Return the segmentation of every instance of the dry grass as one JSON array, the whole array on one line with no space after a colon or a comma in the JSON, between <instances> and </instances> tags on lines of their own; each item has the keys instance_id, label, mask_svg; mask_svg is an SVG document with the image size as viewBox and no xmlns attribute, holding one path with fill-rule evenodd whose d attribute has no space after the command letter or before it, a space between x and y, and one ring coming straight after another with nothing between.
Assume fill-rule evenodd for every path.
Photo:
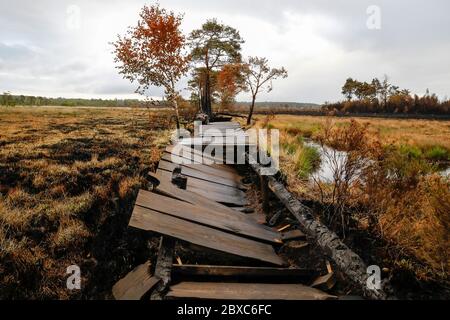
<instances>
[{"instance_id":1,"label":"dry grass","mask_svg":"<svg viewBox=\"0 0 450 320\"><path fill-rule=\"evenodd\" d=\"M413 119L380 119L352 118L357 121L369 125L369 134L379 134L382 142L386 145L392 144L397 145L406 145L415 146L421 149L426 150L436 146L440 146L450 151L450 121L417 120ZM277 115L270 123L273 127L284 129L293 134L298 133L308 137L314 136L318 134L329 117L298 116L284 115ZM337 126L341 126L348 125L352 119L332 118ZM259 116L260 121L264 119L264 116Z\"/></svg>"},{"instance_id":2,"label":"dry grass","mask_svg":"<svg viewBox=\"0 0 450 320\"><path fill-rule=\"evenodd\" d=\"M407 274L417 281L438 282L448 287L450 268L450 243L448 237L450 230L450 180L435 174L429 174L434 170L425 156L425 150L438 146L442 148L450 148L450 122L421 120L359 119L352 123L350 119L332 118L334 125L330 123L327 117L286 116L281 115L274 118L260 117L257 126L281 129L281 169L287 177L288 188L300 197L318 203L318 213L327 224L342 236L346 235L352 246L374 263L390 269L394 278L399 279ZM306 181L298 171L297 155L306 152L301 137L310 137L333 148L348 152L348 158L345 164L345 172L334 172L335 181L331 183ZM349 179L349 169L360 173L360 179L354 180ZM409 287L411 283L404 279L399 283L404 287ZM424 151L420 156L415 156L415 148ZM361 241L361 234L367 240ZM358 241L351 241L355 236Z\"/></svg>"},{"instance_id":3,"label":"dry grass","mask_svg":"<svg viewBox=\"0 0 450 320\"><path fill-rule=\"evenodd\" d=\"M154 168L160 156L161 149L168 141L170 125L166 111L149 112L145 110L80 108L3 108L0 114L0 298L66 299L98 296L103 294L116 276L134 264L133 259L139 259L138 249L144 251L145 243L129 248L127 225L136 188L146 187L145 174ZM83 289L81 293L68 291L65 286L66 268L74 263L82 267Z\"/></svg>"}]
</instances>

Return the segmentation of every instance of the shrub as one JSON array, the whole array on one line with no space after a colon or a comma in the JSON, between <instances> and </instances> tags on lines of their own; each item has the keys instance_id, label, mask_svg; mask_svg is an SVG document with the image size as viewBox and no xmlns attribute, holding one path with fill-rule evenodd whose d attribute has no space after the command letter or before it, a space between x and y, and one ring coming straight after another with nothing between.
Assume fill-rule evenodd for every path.
<instances>
[{"instance_id":1,"label":"shrub","mask_svg":"<svg viewBox=\"0 0 450 320\"><path fill-rule=\"evenodd\" d=\"M298 176L302 179L306 179L317 169L320 164L321 159L319 151L315 147L307 146L303 146L296 156L296 161L295 163Z\"/></svg>"},{"instance_id":2,"label":"shrub","mask_svg":"<svg viewBox=\"0 0 450 320\"><path fill-rule=\"evenodd\" d=\"M422 157L422 152L418 147L410 145L402 145L399 147L399 151L404 155L411 159L418 159Z\"/></svg>"},{"instance_id":3,"label":"shrub","mask_svg":"<svg viewBox=\"0 0 450 320\"><path fill-rule=\"evenodd\" d=\"M434 161L450 161L450 153L447 149L440 146L434 146L425 153L425 157L429 160Z\"/></svg>"}]
</instances>

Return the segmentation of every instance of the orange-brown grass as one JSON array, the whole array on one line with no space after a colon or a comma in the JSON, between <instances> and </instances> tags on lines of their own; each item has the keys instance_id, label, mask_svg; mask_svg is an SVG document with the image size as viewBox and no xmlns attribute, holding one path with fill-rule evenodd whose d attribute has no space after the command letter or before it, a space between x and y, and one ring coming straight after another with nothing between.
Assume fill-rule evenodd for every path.
<instances>
[{"instance_id":1,"label":"orange-brown grass","mask_svg":"<svg viewBox=\"0 0 450 320\"><path fill-rule=\"evenodd\" d=\"M359 122L364 123L369 125L369 134L379 134L383 144L388 145L390 144L415 146L423 150L427 150L433 147L438 146L445 148L446 150L450 150L450 121L419 120L409 119L353 118ZM289 115L278 115L268 123L275 128L284 129L293 134L297 133L307 137L315 136L319 133L322 127L330 117L299 116ZM333 122L338 126L348 125L352 119L332 117ZM264 121L265 116L257 116L262 121Z\"/></svg>"},{"instance_id":2,"label":"orange-brown grass","mask_svg":"<svg viewBox=\"0 0 450 320\"><path fill-rule=\"evenodd\" d=\"M320 202L320 209L318 213L325 222L342 235L342 228L347 230L346 236L352 238L352 232L364 233L379 244L373 247L367 246L360 248L358 243L354 243L356 249L369 256L382 267L388 267L394 277L401 278L401 274L412 274L416 280L445 282L448 286L450 266L449 256L450 244L448 236L450 232L450 179L431 173L432 169L424 157L414 157L404 151L404 146L411 146L423 149L438 145L450 149L450 122L420 120L360 119L353 120L337 118L315 117L278 115L271 118L260 116L256 126L280 129L281 157L281 169L287 178L288 188L301 198ZM305 151L301 137L310 137L324 144L349 153L349 159L371 159L364 163L360 180L346 181L347 174L335 175L336 183L308 182L298 174L297 156ZM350 170L354 165L347 160L347 165Z\"/></svg>"},{"instance_id":3,"label":"orange-brown grass","mask_svg":"<svg viewBox=\"0 0 450 320\"><path fill-rule=\"evenodd\" d=\"M167 111L153 111L124 109L28 107L3 108L0 113L0 298L57 299L104 297L113 282L137 260L151 254L145 241L137 241L130 247L130 233L127 226L136 190L147 185L145 176L149 171L154 170L162 149L168 142L171 125ZM80 265L82 274L82 292L66 290L66 268L71 265Z\"/></svg>"}]
</instances>

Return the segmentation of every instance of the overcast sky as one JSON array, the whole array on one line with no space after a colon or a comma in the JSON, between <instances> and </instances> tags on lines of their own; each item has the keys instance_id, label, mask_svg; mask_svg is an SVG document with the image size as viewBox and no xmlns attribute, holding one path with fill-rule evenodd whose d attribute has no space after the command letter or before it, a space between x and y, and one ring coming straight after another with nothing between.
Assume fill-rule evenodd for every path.
<instances>
[{"instance_id":1,"label":"overcast sky","mask_svg":"<svg viewBox=\"0 0 450 320\"><path fill-rule=\"evenodd\" d=\"M289 79L275 81L273 91L260 97L261 101L323 102L341 99L340 89L347 76L367 81L387 74L393 83L421 94L428 88L443 98L450 94L450 0L343 0L339 1L303 0L194 0L160 0L160 4L167 9L185 13L183 32L188 33L210 18L215 18L238 29L246 42L243 47L243 56L255 55L267 57L274 67L285 66L289 73ZM127 26L136 24L141 6L154 2L135 0L121 1L53 0L0 0L0 91L10 91L14 94L28 94L46 96L120 98L134 97L135 87L118 75L114 66L110 43L118 33L125 33ZM157 96L162 92L157 89L151 89L150 95ZM248 95L239 95L239 100L249 100ZM179 88L186 87L183 80Z\"/></svg>"}]
</instances>

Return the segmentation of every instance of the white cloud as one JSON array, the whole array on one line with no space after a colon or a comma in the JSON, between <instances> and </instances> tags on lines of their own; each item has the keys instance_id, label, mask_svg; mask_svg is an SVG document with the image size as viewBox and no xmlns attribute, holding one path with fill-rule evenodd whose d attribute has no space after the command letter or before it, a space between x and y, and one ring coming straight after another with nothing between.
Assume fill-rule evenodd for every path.
<instances>
[{"instance_id":1,"label":"white cloud","mask_svg":"<svg viewBox=\"0 0 450 320\"><path fill-rule=\"evenodd\" d=\"M163 0L161 5L179 12L186 12L183 27L185 33L199 27L206 19L215 17L239 30L246 41L243 50L244 56L252 55L267 56L274 67L285 66L289 72L289 79L274 82L275 90L269 94L260 95L262 100L321 102L340 99L340 88L344 80L350 76L365 80L389 74L393 82L417 92L424 92L427 87L442 96L449 94L450 82L450 62L448 34L450 20L446 16L450 8L448 1L436 0L431 3L424 0L398 1L378 0L382 13L382 30L376 31L366 29L366 9L373 2L368 0L326 1L322 0L298 1L294 0L262 1L250 1L234 0L213 2L205 0L190 2L182 0ZM85 0L41 1L23 0L19 2L0 2L0 91L7 90L17 93L37 94L51 96L91 97L134 97L135 86L122 79L115 70L109 43L115 39L116 34L125 32L127 27L136 23L140 7L149 1L89 1ZM68 19L73 18L67 10L71 4L80 7L79 28L71 28ZM151 88L150 95L161 95L161 89ZM241 95L239 99L248 99L247 95ZM185 87L185 79L179 87Z\"/></svg>"}]
</instances>

